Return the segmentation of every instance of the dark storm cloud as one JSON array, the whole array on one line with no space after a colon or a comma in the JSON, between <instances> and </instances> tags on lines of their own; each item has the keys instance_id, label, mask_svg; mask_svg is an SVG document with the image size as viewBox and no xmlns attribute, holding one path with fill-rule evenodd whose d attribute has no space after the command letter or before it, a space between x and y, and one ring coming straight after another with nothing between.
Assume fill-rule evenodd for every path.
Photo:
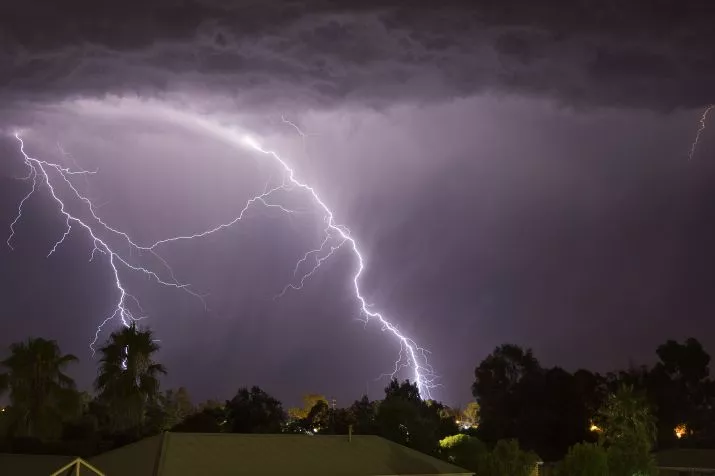
<instances>
[{"instance_id":1,"label":"dark storm cloud","mask_svg":"<svg viewBox=\"0 0 715 476\"><path fill-rule=\"evenodd\" d=\"M411 2L409 8L382 2L132 2L33 1L0 3L0 120L27 127L33 154L56 154L56 140L86 168L102 170L89 185L107 220L144 241L202 229L232 217L250 193L263 189L271 167L247 171L252 161L209 135L190 136L173 122L174 113L152 117L146 95L181 109L208 111L204 99L225 108L209 115L257 133L265 145L281 151L359 238L367 260L365 294L406 332L432 351L432 360L445 385L437 396L453 403L467 400L473 367L497 344L507 341L532 346L545 363L608 370L624 365L628 358L651 359L655 346L666 339L711 334L713 254L711 135L704 134L697 161L686 161L701 105L714 101L715 67L711 2L574 1L468 2ZM133 283L163 344L170 385L189 385L199 398L229 396L238 384L259 384L292 403L305 391L334 391L342 404L368 388L377 397L384 382L371 383L391 366L398 348L377 326L362 328L349 289L350 258L346 257L317 273L305 290L275 302L270 298L289 281L294 264L313 242L276 217L260 215L225 236L168 251L171 264L201 292L210 293L208 314L194 301L154 285ZM23 324L7 320L0 326L1 346L32 334L58 338L64 349L80 355L114 301L111 277L100 259L89 264L86 237L76 233L50 261L44 255L64 225L42 192L32 201L14 252L0 245L5 308ZM0 217L9 224L28 185L10 178L24 174L15 139L2 137L0 143ZM289 114L311 136L304 141L264 104L296 102ZM55 101L76 96L101 96L101 100L55 105ZM694 106L699 110L663 114L629 108L663 109ZM624 107L572 110L554 108L559 101L572 105ZM215 175L195 173L197 164L216 164ZM12 110L12 100L30 100L39 104ZM83 380L90 383L95 363L88 358ZM217 380L207 369L219 367L228 377ZM105 94L127 93L123 101ZM68 268L78 277L65 279Z\"/></svg>"},{"instance_id":2,"label":"dark storm cloud","mask_svg":"<svg viewBox=\"0 0 715 476\"><path fill-rule=\"evenodd\" d=\"M545 5L527 1L437 2L411 2L408 7L386 2L241 2L211 1L105 2L32 0L20 3L7 1L0 9L0 82L6 98L33 95L37 99L119 92L159 93L168 90L195 87L240 94L240 101L311 99L317 103L349 99L377 104L397 98L427 100L492 90L546 95L576 104L623 105L661 109L698 106L715 101L715 56L711 55L715 37L711 22L715 9L712 1L552 1Z\"/></svg>"}]
</instances>

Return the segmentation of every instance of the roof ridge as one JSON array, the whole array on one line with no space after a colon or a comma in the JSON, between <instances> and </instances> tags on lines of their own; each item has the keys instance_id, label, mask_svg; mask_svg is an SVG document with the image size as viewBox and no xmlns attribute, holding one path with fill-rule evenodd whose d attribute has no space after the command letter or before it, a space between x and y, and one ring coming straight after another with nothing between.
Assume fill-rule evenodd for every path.
<instances>
[{"instance_id":1,"label":"roof ridge","mask_svg":"<svg viewBox=\"0 0 715 476\"><path fill-rule=\"evenodd\" d=\"M73 459L73 460L78 458L78 456L74 455L50 454L42 453L38 454L32 453L16 453L0 452L0 456L5 457L26 457L30 456L34 458L40 457L65 458L69 459Z\"/></svg>"},{"instance_id":2,"label":"roof ridge","mask_svg":"<svg viewBox=\"0 0 715 476\"><path fill-rule=\"evenodd\" d=\"M342 435L335 434L333 435L320 434L316 435L309 435L298 433L229 433L207 432L179 432L167 431L166 434L170 434L174 437L179 436L185 436L189 435L194 436L207 436L230 437L243 437L266 438L270 437L297 438L347 438L348 434ZM353 434L352 438L382 438L377 435L359 435Z\"/></svg>"},{"instance_id":3,"label":"roof ridge","mask_svg":"<svg viewBox=\"0 0 715 476\"><path fill-rule=\"evenodd\" d=\"M165 457L166 454L170 436L168 431L161 433L161 443L159 446L157 458L155 460L155 465L152 472L152 476L160 476L164 467Z\"/></svg>"}]
</instances>

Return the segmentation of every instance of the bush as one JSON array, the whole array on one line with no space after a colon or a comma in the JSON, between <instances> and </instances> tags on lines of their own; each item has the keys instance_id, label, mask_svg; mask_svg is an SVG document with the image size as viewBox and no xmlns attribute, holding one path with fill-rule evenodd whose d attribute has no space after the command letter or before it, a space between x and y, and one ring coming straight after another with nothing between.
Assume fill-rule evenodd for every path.
<instances>
[{"instance_id":1,"label":"bush","mask_svg":"<svg viewBox=\"0 0 715 476\"><path fill-rule=\"evenodd\" d=\"M608 476L609 472L608 457L606 450L599 444L578 443L571 447L563 461L557 466L556 476Z\"/></svg>"},{"instance_id":2,"label":"bush","mask_svg":"<svg viewBox=\"0 0 715 476\"><path fill-rule=\"evenodd\" d=\"M440 450L444 458L457 465L474 472L479 476L531 476L536 474L536 465L539 459L535 453L521 450L516 440L499 440L492 451L488 451L487 447L477 438L463 434L448 436L440 441Z\"/></svg>"},{"instance_id":3,"label":"bush","mask_svg":"<svg viewBox=\"0 0 715 476\"><path fill-rule=\"evenodd\" d=\"M607 452L609 468L609 474L612 476L654 476L658 474L654 458L650 451L651 446L647 441L624 437L609 447Z\"/></svg>"},{"instance_id":4,"label":"bush","mask_svg":"<svg viewBox=\"0 0 715 476\"><path fill-rule=\"evenodd\" d=\"M534 453L529 451L523 451L516 440L499 440L494 449L482 463L483 465L477 473L478 475L491 476L531 476L536 474L536 467L539 460L538 456Z\"/></svg>"},{"instance_id":5,"label":"bush","mask_svg":"<svg viewBox=\"0 0 715 476\"><path fill-rule=\"evenodd\" d=\"M474 437L463 434L457 434L442 439L439 443L442 456L448 461L452 463L475 472L478 470L480 463L487 455L487 448L481 441Z\"/></svg>"}]
</instances>

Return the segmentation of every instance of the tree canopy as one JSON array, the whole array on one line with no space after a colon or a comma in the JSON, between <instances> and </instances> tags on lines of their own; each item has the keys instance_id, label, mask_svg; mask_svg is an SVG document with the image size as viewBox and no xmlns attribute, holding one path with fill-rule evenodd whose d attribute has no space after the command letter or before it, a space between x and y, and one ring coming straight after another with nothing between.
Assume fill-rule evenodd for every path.
<instances>
[{"instance_id":1,"label":"tree canopy","mask_svg":"<svg viewBox=\"0 0 715 476\"><path fill-rule=\"evenodd\" d=\"M164 431L266 433L293 432L316 434L375 434L474 471L480 476L531 476L537 461L557 462L557 476L624 476L656 474L652 452L671 447L693 448L715 446L715 387L709 376L710 357L695 338L679 342L670 340L657 347L655 365L630 368L604 375L582 369L571 372L559 367L543 367L531 350L511 344L498 345L475 369L472 392L475 399L463 408L451 408L438 401L422 399L415 382L392 380L385 386L383 399L370 400L366 395L340 408L320 393L306 393L302 405L284 412L281 402L259 386L243 386L228 400L209 400L194 406L186 388L162 389L160 379L167 371L156 358L159 347L151 330L132 326L113 332L99 350L99 366L93 394L78 390L66 370L78 359L62 352L56 342L39 338L13 344L0 364L0 392L9 395L10 405L0 412L0 451L57 452L85 456Z\"/></svg>"},{"instance_id":2,"label":"tree canopy","mask_svg":"<svg viewBox=\"0 0 715 476\"><path fill-rule=\"evenodd\" d=\"M95 384L99 399L104 401L108 406L112 429L116 431L126 431L137 429L143 423L147 406L159 396L159 376L167 373L163 365L154 361L153 356L160 349L150 330L140 330L134 324L111 334L107 343L98 350L100 356L100 369Z\"/></svg>"},{"instance_id":3,"label":"tree canopy","mask_svg":"<svg viewBox=\"0 0 715 476\"><path fill-rule=\"evenodd\" d=\"M249 389L244 387L238 390L237 394L230 400L226 402L226 415L229 427L234 433L279 433L286 418L280 402L258 387L254 386Z\"/></svg>"},{"instance_id":4,"label":"tree canopy","mask_svg":"<svg viewBox=\"0 0 715 476\"><path fill-rule=\"evenodd\" d=\"M67 367L78 359L72 354L62 354L57 342L40 338L31 338L24 342L13 344L10 348L11 355L0 362L0 366L6 370L0 376L0 394L9 391L11 405L10 410L5 417L8 421L6 425L13 434L46 438L56 436L61 433L64 421L79 410L79 396L75 391L75 381L63 372Z\"/></svg>"}]
</instances>

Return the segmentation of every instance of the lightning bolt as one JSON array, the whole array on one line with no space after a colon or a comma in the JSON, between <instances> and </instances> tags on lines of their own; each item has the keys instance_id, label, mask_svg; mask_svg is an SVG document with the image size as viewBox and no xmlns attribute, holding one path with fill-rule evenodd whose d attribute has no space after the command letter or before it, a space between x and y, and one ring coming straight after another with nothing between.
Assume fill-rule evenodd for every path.
<instances>
[{"instance_id":1,"label":"lightning bolt","mask_svg":"<svg viewBox=\"0 0 715 476\"><path fill-rule=\"evenodd\" d=\"M97 230L98 226L123 236L127 236L105 224L96 214L90 200L80 194L69 178L74 175L91 175L97 172L82 170L73 170L54 163L32 157L25 151L25 142L18 132L14 134L25 164L28 168L28 174L24 179L32 182L30 190L19 203L17 213L10 226L10 234L7 240L8 246L13 249L12 243L16 233L15 227L22 218L25 204L37 191L42 185L46 186L51 199L58 207L60 215L64 218L65 228L60 237L51 248L47 257L55 253L76 226L88 234L93 245L90 260L94 258L96 251L106 256L111 269L118 296L111 313L99 325L90 346L93 352L100 333L105 325L113 319L118 318L124 326L130 326L131 322L144 319L143 311L137 298L128 291L121 278L120 268L145 275L162 285L186 290L195 295L187 286L173 279L173 272L169 272L173 281L165 280L156 272L146 267L134 264L117 252L106 238L102 238ZM94 221L82 219L79 215L72 212L61 197L56 184L52 180L53 176L60 179L79 200L87 204Z\"/></svg>"},{"instance_id":2,"label":"lightning bolt","mask_svg":"<svg viewBox=\"0 0 715 476\"><path fill-rule=\"evenodd\" d=\"M707 120L709 114L714 107L715 109L715 104L711 104L706 107L700 118L699 123L699 127L697 131L694 139L691 145L690 153L688 154L689 160L692 160L695 154L701 135L706 128Z\"/></svg>"},{"instance_id":3,"label":"lightning bolt","mask_svg":"<svg viewBox=\"0 0 715 476\"><path fill-rule=\"evenodd\" d=\"M399 345L399 355L389 376L394 377L404 369L411 369L414 381L423 398L431 398L431 392L436 386L436 376L428 361L428 351L420 346L368 303L361 289L361 279L365 270L365 259L349 229L337 222L333 212L314 188L298 178L294 169L277 153L264 147L250 135L241 135L232 130L192 115L190 122L273 161L282 176L280 183L249 199L233 219L202 231L178 235L149 243L138 243L124 232L112 226L100 217L93 202L81 193L71 180L74 175L86 176L96 173L80 169L75 170L29 156L25 151L25 144L20 134L15 134L29 174L23 179L31 183L30 191L20 200L17 214L10 225L10 235L7 242L11 248L17 224L22 217L24 204L45 184L65 221L65 230L48 253L50 257L77 226L88 234L93 245L90 260L98 252L106 256L113 275L117 296L112 312L100 323L90 346L93 350L103 328L112 320L119 319L124 326L129 326L131 322L145 318L138 299L127 291L120 271L140 273L152 278L158 284L180 289L200 298L189 286L178 281L168 263L158 254L157 249L167 243L199 239L231 227L242 221L251 208L258 205L290 215L307 212L288 207L277 202L279 192L308 194L325 223L322 240L317 247L306 252L293 269L293 279L275 298L280 298L289 291L302 289L307 280L317 272L324 263L342 249L347 248L355 258L356 266L352 278L353 292L359 311L366 325L371 321L377 321L382 329L394 337ZM163 272L159 273L149 267L135 264L107 239L104 234L121 239L129 251L148 252L162 265ZM53 183L54 177L77 202L83 205L87 219L69 210ZM305 139L306 135L292 122L282 117L283 122L291 126Z\"/></svg>"},{"instance_id":4,"label":"lightning bolt","mask_svg":"<svg viewBox=\"0 0 715 476\"><path fill-rule=\"evenodd\" d=\"M431 398L431 391L436 385L436 377L432 368L427 361L427 351L416 344L414 340L404 334L380 312L372 310L362 292L360 283L365 267L365 260L355 239L351 235L348 229L337 223L333 212L321 198L315 189L297 178L293 168L275 152L264 148L251 136L245 135L241 138L245 145L267 156L277 162L285 173L289 182L296 188L308 193L314 202L323 213L325 225L325 236L319 247L309 251L299 260L294 269L294 276L298 270L311 256L315 257L315 263L300 279L298 284L288 284L278 296L282 296L290 289L298 290L302 288L306 280L314 274L324 262L336 253L342 246L347 245L352 252L357 262L357 266L352 278L354 295L366 323L371 320L377 320L385 331L390 332L400 343L400 353L390 376L394 378L401 369L412 367L413 377L423 398ZM283 120L298 130L302 138L306 137L295 124Z\"/></svg>"}]
</instances>

